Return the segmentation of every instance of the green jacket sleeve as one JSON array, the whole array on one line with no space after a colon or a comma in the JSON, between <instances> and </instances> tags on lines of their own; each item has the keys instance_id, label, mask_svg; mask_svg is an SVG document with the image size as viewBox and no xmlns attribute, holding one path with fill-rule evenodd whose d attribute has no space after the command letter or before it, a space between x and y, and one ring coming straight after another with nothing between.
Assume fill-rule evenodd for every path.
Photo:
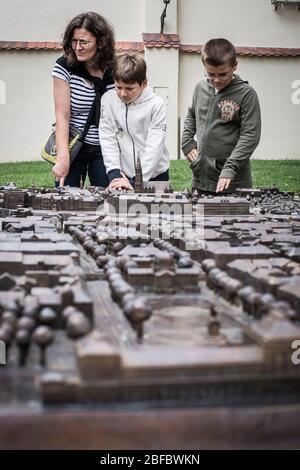
<instances>
[{"instance_id":1,"label":"green jacket sleeve","mask_svg":"<svg viewBox=\"0 0 300 470\"><path fill-rule=\"evenodd\" d=\"M194 91L192 105L188 108L188 112L186 117L184 121L184 129L183 129L181 145L184 155L187 155L192 149L197 148L197 143L195 139L196 130L195 105L194 100L195 102L195 93Z\"/></svg>"},{"instance_id":2,"label":"green jacket sleeve","mask_svg":"<svg viewBox=\"0 0 300 470\"><path fill-rule=\"evenodd\" d=\"M260 141L261 129L261 118L259 101L255 90L250 89L248 94L244 97L241 108L241 121L240 136L238 141L230 156L226 161L219 177L228 178L232 181L242 167L251 156Z\"/></svg>"}]
</instances>

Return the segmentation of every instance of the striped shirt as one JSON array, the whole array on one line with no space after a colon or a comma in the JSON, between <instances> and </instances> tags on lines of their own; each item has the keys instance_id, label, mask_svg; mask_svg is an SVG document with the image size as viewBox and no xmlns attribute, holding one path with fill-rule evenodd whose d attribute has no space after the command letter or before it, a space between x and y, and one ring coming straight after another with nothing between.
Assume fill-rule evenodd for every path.
<instances>
[{"instance_id":1,"label":"striped shirt","mask_svg":"<svg viewBox=\"0 0 300 470\"><path fill-rule=\"evenodd\" d=\"M71 97L70 116L70 125L75 126L78 130L82 132L84 128L91 107L95 97L95 92L93 83L88 82L83 78L75 74L72 74L59 64L57 62L53 69L52 76L56 77L65 81L69 84ZM93 123L90 127L84 142L94 145L99 145L99 130ZM107 90L115 87L113 84L106 86Z\"/></svg>"}]
</instances>

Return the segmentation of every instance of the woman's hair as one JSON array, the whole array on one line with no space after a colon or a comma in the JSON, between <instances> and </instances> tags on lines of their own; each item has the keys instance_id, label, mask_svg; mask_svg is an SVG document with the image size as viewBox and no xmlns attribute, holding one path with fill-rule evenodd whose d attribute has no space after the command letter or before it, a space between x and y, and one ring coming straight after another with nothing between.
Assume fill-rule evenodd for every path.
<instances>
[{"instance_id":1,"label":"woman's hair","mask_svg":"<svg viewBox=\"0 0 300 470\"><path fill-rule=\"evenodd\" d=\"M202 59L204 64L206 63L209 65L216 67L221 65L228 64L232 66L236 65L236 52L235 48L231 42L226 39L222 38L216 38L210 40L203 46L202 53Z\"/></svg>"},{"instance_id":2,"label":"woman's hair","mask_svg":"<svg viewBox=\"0 0 300 470\"><path fill-rule=\"evenodd\" d=\"M88 13L83 13L73 18L68 25L64 33L63 40L63 47L68 65L73 66L79 64L72 46L71 42L73 38L73 33L76 28L84 28L96 37L98 49L93 60L93 65L98 66L103 69L113 66L115 47L114 30L104 17L94 12L86 12Z\"/></svg>"},{"instance_id":3,"label":"woman's hair","mask_svg":"<svg viewBox=\"0 0 300 470\"><path fill-rule=\"evenodd\" d=\"M113 68L113 72L114 80L123 82L129 84L138 83L140 86L146 79L146 74L147 70L146 63L143 58L136 54L128 53L116 57Z\"/></svg>"}]
</instances>

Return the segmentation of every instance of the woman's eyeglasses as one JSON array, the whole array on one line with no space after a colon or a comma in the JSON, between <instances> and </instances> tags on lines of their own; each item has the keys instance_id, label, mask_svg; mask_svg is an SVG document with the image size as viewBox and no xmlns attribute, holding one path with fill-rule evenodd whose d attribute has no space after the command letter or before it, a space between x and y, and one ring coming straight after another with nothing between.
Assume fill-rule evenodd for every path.
<instances>
[{"instance_id":1,"label":"woman's eyeglasses","mask_svg":"<svg viewBox=\"0 0 300 470\"><path fill-rule=\"evenodd\" d=\"M77 45L79 44L80 47L88 47L92 41L89 41L81 39L73 39L72 41L71 39L71 44L72 48L76 49Z\"/></svg>"}]
</instances>

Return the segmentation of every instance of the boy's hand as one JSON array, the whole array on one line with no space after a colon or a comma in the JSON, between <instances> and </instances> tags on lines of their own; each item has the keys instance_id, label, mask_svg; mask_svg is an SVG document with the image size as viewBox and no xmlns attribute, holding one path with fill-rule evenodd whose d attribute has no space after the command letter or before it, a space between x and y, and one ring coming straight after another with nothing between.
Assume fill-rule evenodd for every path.
<instances>
[{"instance_id":1,"label":"boy's hand","mask_svg":"<svg viewBox=\"0 0 300 470\"><path fill-rule=\"evenodd\" d=\"M122 177L124 178L116 178L113 180L112 180L107 189L110 190L120 190L122 189L133 190L133 188L126 177Z\"/></svg>"},{"instance_id":2,"label":"boy's hand","mask_svg":"<svg viewBox=\"0 0 300 470\"><path fill-rule=\"evenodd\" d=\"M219 178L216 189L216 193L221 192L229 187L231 180L228 178Z\"/></svg>"},{"instance_id":3,"label":"boy's hand","mask_svg":"<svg viewBox=\"0 0 300 470\"><path fill-rule=\"evenodd\" d=\"M186 156L186 159L191 162L197 159L198 157L198 152L196 148L192 149Z\"/></svg>"}]
</instances>

